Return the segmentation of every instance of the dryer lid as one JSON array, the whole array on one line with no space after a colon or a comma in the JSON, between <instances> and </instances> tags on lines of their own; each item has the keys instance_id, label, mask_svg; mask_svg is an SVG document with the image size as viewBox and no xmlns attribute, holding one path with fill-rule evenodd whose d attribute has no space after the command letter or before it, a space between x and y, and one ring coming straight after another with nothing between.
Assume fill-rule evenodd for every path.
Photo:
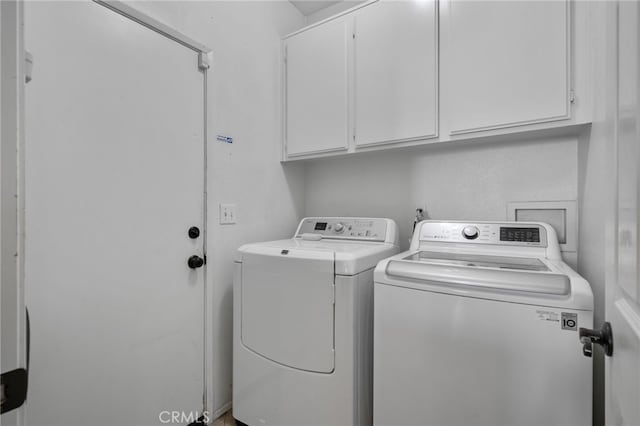
<instances>
[{"instance_id":1,"label":"dryer lid","mask_svg":"<svg viewBox=\"0 0 640 426\"><path fill-rule=\"evenodd\" d=\"M295 257L299 254L304 257L306 253L332 253L335 263L335 274L349 276L358 274L366 270L374 268L379 261L398 253L399 249L396 245L386 243L372 242L341 241L324 239L313 241L292 238L294 239L279 240L245 245L238 249L235 261L240 263L250 253L268 256L284 256Z\"/></svg>"}]
</instances>

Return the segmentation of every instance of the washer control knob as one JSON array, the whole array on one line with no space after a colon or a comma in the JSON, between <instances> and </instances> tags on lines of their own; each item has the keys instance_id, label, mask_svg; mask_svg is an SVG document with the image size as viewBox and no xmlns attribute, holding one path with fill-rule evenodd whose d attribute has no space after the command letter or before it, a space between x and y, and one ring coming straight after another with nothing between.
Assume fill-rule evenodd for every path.
<instances>
[{"instance_id":1,"label":"washer control knob","mask_svg":"<svg viewBox=\"0 0 640 426\"><path fill-rule=\"evenodd\" d=\"M476 239L479 235L479 231L477 227L475 226L466 226L462 231L463 236L467 239L471 240Z\"/></svg>"},{"instance_id":2,"label":"washer control knob","mask_svg":"<svg viewBox=\"0 0 640 426\"><path fill-rule=\"evenodd\" d=\"M334 226L334 230L336 233L340 233L344 232L345 228L345 225L341 223L336 223Z\"/></svg>"}]
</instances>

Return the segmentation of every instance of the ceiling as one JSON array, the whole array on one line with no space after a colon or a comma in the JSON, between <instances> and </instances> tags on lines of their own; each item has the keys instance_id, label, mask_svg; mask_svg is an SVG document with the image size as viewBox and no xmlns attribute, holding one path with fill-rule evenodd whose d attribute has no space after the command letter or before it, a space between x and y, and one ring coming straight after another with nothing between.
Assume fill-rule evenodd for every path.
<instances>
[{"instance_id":1,"label":"ceiling","mask_svg":"<svg viewBox=\"0 0 640 426\"><path fill-rule=\"evenodd\" d=\"M340 3L340 1L322 0L289 0L303 15L307 16L335 4Z\"/></svg>"}]
</instances>

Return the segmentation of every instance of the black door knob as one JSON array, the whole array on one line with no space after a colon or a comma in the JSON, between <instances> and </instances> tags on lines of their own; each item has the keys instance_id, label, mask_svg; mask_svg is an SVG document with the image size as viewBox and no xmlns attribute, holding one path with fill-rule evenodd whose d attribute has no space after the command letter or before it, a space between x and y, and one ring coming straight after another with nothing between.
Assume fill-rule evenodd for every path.
<instances>
[{"instance_id":1,"label":"black door knob","mask_svg":"<svg viewBox=\"0 0 640 426\"><path fill-rule=\"evenodd\" d=\"M200 231L198 227L194 226L193 226L189 228L188 233L189 238L194 239L198 238L200 234Z\"/></svg>"},{"instance_id":2,"label":"black door knob","mask_svg":"<svg viewBox=\"0 0 640 426\"><path fill-rule=\"evenodd\" d=\"M584 328L579 328L579 337L580 341L583 345L583 354L588 357L591 357L593 352L592 347L593 344L597 344L603 347L604 351L607 356L612 356L613 352L613 336L610 322L605 322L601 329L597 330Z\"/></svg>"},{"instance_id":3,"label":"black door knob","mask_svg":"<svg viewBox=\"0 0 640 426\"><path fill-rule=\"evenodd\" d=\"M194 256L189 257L187 261L188 266L192 269L196 269L202 267L204 264L204 259L196 255L192 255Z\"/></svg>"}]
</instances>

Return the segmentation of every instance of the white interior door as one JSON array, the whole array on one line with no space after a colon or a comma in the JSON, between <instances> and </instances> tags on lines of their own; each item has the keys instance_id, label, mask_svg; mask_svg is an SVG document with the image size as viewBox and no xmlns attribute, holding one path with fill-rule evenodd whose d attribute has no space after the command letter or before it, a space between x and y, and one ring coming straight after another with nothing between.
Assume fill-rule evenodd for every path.
<instances>
[{"instance_id":1,"label":"white interior door","mask_svg":"<svg viewBox=\"0 0 640 426\"><path fill-rule=\"evenodd\" d=\"M616 210L617 234L617 255L612 257L616 260L613 272L607 281L606 317L613 327L613 356L606 360L606 405L607 425L640 425L640 271L638 265L640 258L638 216L640 212L640 106L639 64L640 58L638 48L640 17L640 8L637 2L620 1L618 5L618 110L617 133L617 175L618 189Z\"/></svg>"},{"instance_id":2,"label":"white interior door","mask_svg":"<svg viewBox=\"0 0 640 426\"><path fill-rule=\"evenodd\" d=\"M189 239L188 230L192 225L203 229L203 74L198 70L196 53L94 2L28 2L26 6L26 45L34 57L34 77L27 90L26 215L26 292L32 327L31 383L26 416L29 425L143 426L162 423L162 411L194 412L203 408L203 268L189 269L187 259L193 255L203 256L204 238Z\"/></svg>"}]
</instances>

